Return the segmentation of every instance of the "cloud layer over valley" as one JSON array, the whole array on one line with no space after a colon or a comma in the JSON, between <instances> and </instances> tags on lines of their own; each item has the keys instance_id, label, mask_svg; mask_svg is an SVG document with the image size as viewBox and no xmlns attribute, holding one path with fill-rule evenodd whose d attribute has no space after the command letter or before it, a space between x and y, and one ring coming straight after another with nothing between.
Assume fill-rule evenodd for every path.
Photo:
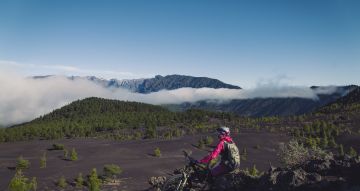
<instances>
[{"instance_id":1,"label":"cloud layer over valley","mask_svg":"<svg viewBox=\"0 0 360 191\"><path fill-rule=\"evenodd\" d=\"M142 102L153 104L176 104L186 102L194 102L202 100L208 100L227 101L233 99L268 98L269 97L298 97L312 99L317 99L317 93L329 94L336 91L336 87L330 87L313 90L308 87L297 87L270 85L262 85L257 88L247 90L202 88L198 89L188 88L184 88L173 90L163 90L158 92L147 94L134 93L124 89L112 89L103 87L85 79L80 79L70 80L64 76L54 76L41 79L25 78L19 75L4 72L0 72L0 124L6 126L25 122L50 112L55 109L59 108L73 101L89 97L99 97L113 99Z\"/></svg>"}]
</instances>

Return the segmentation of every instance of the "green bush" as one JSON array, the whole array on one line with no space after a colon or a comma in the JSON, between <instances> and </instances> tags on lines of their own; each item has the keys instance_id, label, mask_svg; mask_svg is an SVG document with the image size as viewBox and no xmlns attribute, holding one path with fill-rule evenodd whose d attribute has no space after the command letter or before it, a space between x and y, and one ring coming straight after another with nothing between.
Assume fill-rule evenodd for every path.
<instances>
[{"instance_id":1,"label":"green bush","mask_svg":"<svg viewBox=\"0 0 360 191\"><path fill-rule=\"evenodd\" d=\"M75 161L79 159L78 158L75 148L72 148L72 150L70 156L71 161Z\"/></svg>"},{"instance_id":2,"label":"green bush","mask_svg":"<svg viewBox=\"0 0 360 191\"><path fill-rule=\"evenodd\" d=\"M88 186L90 191L100 191L101 180L99 178L97 174L97 171L95 167L94 169L92 169L90 176L89 174Z\"/></svg>"},{"instance_id":3,"label":"green bush","mask_svg":"<svg viewBox=\"0 0 360 191\"><path fill-rule=\"evenodd\" d=\"M21 155L17 160L16 169L19 170L28 169L30 165L30 162L22 157Z\"/></svg>"},{"instance_id":4,"label":"green bush","mask_svg":"<svg viewBox=\"0 0 360 191\"><path fill-rule=\"evenodd\" d=\"M77 178L75 180L76 188L82 188L84 184L84 180L82 174L83 173L79 173Z\"/></svg>"},{"instance_id":5,"label":"green bush","mask_svg":"<svg viewBox=\"0 0 360 191\"><path fill-rule=\"evenodd\" d=\"M160 149L158 147L154 149L154 156L158 157L162 157L160 156L162 155Z\"/></svg>"},{"instance_id":6,"label":"green bush","mask_svg":"<svg viewBox=\"0 0 360 191\"><path fill-rule=\"evenodd\" d=\"M326 152L328 151L322 149L319 147L314 147L316 148L312 148L308 149L309 154L309 158L312 159L321 160L325 160L333 158L333 153L329 152Z\"/></svg>"},{"instance_id":7,"label":"green bush","mask_svg":"<svg viewBox=\"0 0 360 191\"><path fill-rule=\"evenodd\" d=\"M16 171L14 176L11 180L8 187L10 191L36 191L37 187L37 182L35 177L30 181L24 176L21 169L20 169Z\"/></svg>"},{"instance_id":8,"label":"green bush","mask_svg":"<svg viewBox=\"0 0 360 191\"><path fill-rule=\"evenodd\" d=\"M252 176L256 177L259 176L260 173L259 172L257 169L255 163L252 168L249 170L249 174Z\"/></svg>"},{"instance_id":9,"label":"green bush","mask_svg":"<svg viewBox=\"0 0 360 191\"><path fill-rule=\"evenodd\" d=\"M281 144L280 147L278 155L281 163L286 166L290 167L295 165L300 164L304 162L309 158L309 154L308 149L303 146L303 144L300 144L298 141L294 140L290 140L288 144Z\"/></svg>"},{"instance_id":10,"label":"green bush","mask_svg":"<svg viewBox=\"0 0 360 191\"><path fill-rule=\"evenodd\" d=\"M63 149L63 155L64 159L68 159L68 150L67 149Z\"/></svg>"},{"instance_id":11,"label":"green bush","mask_svg":"<svg viewBox=\"0 0 360 191\"><path fill-rule=\"evenodd\" d=\"M258 177L261 176L262 172L261 174L258 169L257 170L255 163L251 169L246 168L243 172L246 174L246 175L254 177Z\"/></svg>"},{"instance_id":12,"label":"green bush","mask_svg":"<svg viewBox=\"0 0 360 191\"><path fill-rule=\"evenodd\" d=\"M335 141L334 137L332 137L329 142L329 146L333 148L337 148L338 145L337 144Z\"/></svg>"},{"instance_id":13,"label":"green bush","mask_svg":"<svg viewBox=\"0 0 360 191\"><path fill-rule=\"evenodd\" d=\"M103 170L106 178L116 178L116 176L121 174L122 173L122 169L117 165L113 164L107 164L109 165L104 165L104 166Z\"/></svg>"},{"instance_id":14,"label":"green bush","mask_svg":"<svg viewBox=\"0 0 360 191\"><path fill-rule=\"evenodd\" d=\"M61 188L66 188L67 187L67 183L65 178L63 177L65 176L61 176L57 183L57 186Z\"/></svg>"},{"instance_id":15,"label":"green bush","mask_svg":"<svg viewBox=\"0 0 360 191\"><path fill-rule=\"evenodd\" d=\"M357 155L357 154L356 150L352 147L350 147L349 152L348 154L352 157L356 157Z\"/></svg>"},{"instance_id":16,"label":"green bush","mask_svg":"<svg viewBox=\"0 0 360 191\"><path fill-rule=\"evenodd\" d=\"M56 143L52 145L52 149L55 150L64 150L64 148L65 148L63 144L56 144Z\"/></svg>"}]
</instances>

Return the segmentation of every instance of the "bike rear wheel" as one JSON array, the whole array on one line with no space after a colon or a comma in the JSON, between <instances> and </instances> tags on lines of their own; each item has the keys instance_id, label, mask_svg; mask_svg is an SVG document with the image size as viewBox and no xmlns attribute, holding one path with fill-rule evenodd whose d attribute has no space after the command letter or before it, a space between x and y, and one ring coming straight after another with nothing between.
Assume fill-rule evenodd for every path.
<instances>
[{"instance_id":1,"label":"bike rear wheel","mask_svg":"<svg viewBox=\"0 0 360 191\"><path fill-rule=\"evenodd\" d=\"M161 190L164 191L181 191L183 188L185 183L183 182L185 181L183 175L181 174L178 174L171 176L164 184Z\"/></svg>"}]
</instances>

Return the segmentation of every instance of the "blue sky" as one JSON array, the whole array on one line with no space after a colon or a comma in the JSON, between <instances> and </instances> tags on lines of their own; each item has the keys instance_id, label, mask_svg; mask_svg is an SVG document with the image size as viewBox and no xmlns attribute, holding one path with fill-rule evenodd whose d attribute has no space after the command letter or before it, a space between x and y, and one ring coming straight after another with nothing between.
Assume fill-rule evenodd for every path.
<instances>
[{"instance_id":1,"label":"blue sky","mask_svg":"<svg viewBox=\"0 0 360 191\"><path fill-rule=\"evenodd\" d=\"M217 1L205 0L173 1L107 0L103 1L81 0L68 1L10 0L0 0L0 69L13 69L25 75L59 74L66 75L95 75L107 78L129 79L133 78L150 77L155 75L180 74L211 77L246 88L255 86L260 83L285 83L291 85L331 85L360 84L360 1L340 0L317 0L285 1L275 0Z\"/></svg>"}]
</instances>

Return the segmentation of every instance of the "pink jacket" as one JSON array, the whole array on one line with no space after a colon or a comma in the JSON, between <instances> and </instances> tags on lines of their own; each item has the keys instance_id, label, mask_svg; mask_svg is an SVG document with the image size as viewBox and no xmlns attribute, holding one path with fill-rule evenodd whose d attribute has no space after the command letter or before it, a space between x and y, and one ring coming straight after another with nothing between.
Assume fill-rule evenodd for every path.
<instances>
[{"instance_id":1,"label":"pink jacket","mask_svg":"<svg viewBox=\"0 0 360 191\"><path fill-rule=\"evenodd\" d=\"M230 136L225 136L221 138L220 141L216 147L210 154L199 161L201 163L208 163L213 159L217 157L218 157L218 156L224 149L224 143L225 141L228 142L232 143L233 141Z\"/></svg>"}]
</instances>

